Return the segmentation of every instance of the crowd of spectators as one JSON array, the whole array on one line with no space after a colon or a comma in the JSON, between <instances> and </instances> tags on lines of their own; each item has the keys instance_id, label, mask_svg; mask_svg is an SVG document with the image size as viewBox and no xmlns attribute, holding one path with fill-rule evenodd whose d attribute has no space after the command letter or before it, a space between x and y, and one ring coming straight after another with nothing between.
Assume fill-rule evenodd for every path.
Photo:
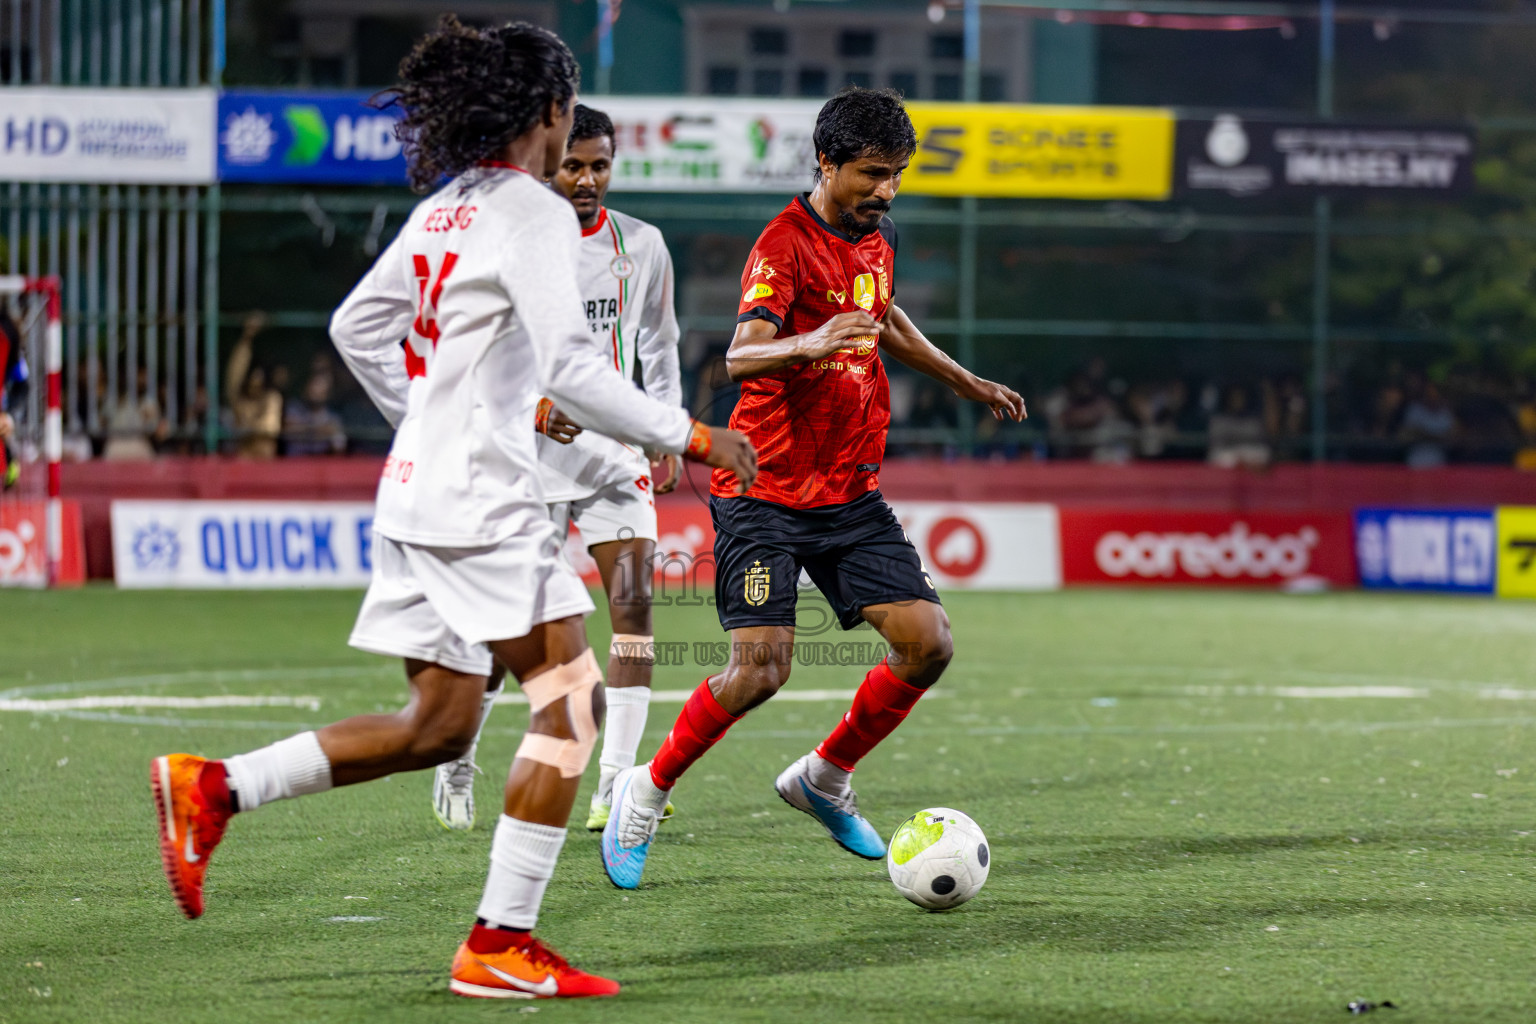
<instances>
[{"instance_id":1,"label":"crowd of spectators","mask_svg":"<svg viewBox=\"0 0 1536 1024\"><path fill-rule=\"evenodd\" d=\"M963 446L961 402L937 382L896 368L891 374L892 454L1011 459L1074 459L1109 464L1158 459L1204 461L1219 467L1261 468L1275 462L1311 458L1314 402L1307 382L1299 371L1244 376L1116 373L1103 357L1092 357L1060 381L1043 387L1021 386L1032 415L1024 426L999 424L982 410L971 410L972 444ZM1536 471L1536 380L1519 374L1467 367L1425 369L1395 362L1339 375L1327 387L1328 458L1357 462L1396 462L1421 469L1455 463L1511 464ZM267 319L256 312L248 317L223 366L224 401L219 413L220 453L258 460L289 456L376 455L387 451L391 431L355 380L328 349L310 355L300 384L286 363L265 358L260 341ZM174 428L167 418L163 382L158 388L142 367L134 373L132 394L108 403L106 373L82 369L82 380L94 380L103 431L67 437L68 457L131 460L166 454L204 454L208 398L201 386ZM709 423L724 424L739 392L725 374L723 349L712 345L695 366L685 370L685 393L693 413ZM120 389L128 382L126 366L116 374Z\"/></svg>"}]
</instances>

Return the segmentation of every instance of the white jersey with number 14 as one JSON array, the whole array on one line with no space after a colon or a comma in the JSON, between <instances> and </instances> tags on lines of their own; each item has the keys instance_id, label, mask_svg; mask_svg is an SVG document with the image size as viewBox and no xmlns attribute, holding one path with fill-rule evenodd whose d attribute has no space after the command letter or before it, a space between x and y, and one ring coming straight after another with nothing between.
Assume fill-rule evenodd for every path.
<instances>
[{"instance_id":1,"label":"white jersey with number 14","mask_svg":"<svg viewBox=\"0 0 1536 1024\"><path fill-rule=\"evenodd\" d=\"M570 204L523 171L506 165L485 165L466 173L417 206L398 235L337 311L330 326L333 342L376 404L398 430L379 487L374 528L385 537L415 545L456 548L490 546L548 521L531 424L539 394L547 395L578 422L624 442L660 451L681 452L688 443L692 422L683 410L648 397L626 382L592 345L577 284L580 227Z\"/></svg>"}]
</instances>

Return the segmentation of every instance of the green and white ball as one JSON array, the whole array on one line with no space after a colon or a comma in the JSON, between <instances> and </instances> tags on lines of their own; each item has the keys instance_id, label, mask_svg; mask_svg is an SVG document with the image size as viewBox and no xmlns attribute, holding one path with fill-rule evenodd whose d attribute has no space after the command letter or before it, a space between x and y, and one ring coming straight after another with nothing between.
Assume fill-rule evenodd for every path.
<instances>
[{"instance_id":1,"label":"green and white ball","mask_svg":"<svg viewBox=\"0 0 1536 1024\"><path fill-rule=\"evenodd\" d=\"M929 910L946 910L963 904L976 895L987 879L991 857L986 838L977 824L969 816L950 808L938 807L923 810L904 821L892 836L887 857L889 876L899 892L914 904Z\"/></svg>"}]
</instances>

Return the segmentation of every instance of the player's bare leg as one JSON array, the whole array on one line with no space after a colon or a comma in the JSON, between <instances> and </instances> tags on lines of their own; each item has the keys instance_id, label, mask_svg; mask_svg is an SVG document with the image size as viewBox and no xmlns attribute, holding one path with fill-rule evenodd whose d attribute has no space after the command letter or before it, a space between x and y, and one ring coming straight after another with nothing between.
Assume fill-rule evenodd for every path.
<instances>
[{"instance_id":1,"label":"player's bare leg","mask_svg":"<svg viewBox=\"0 0 1536 1024\"><path fill-rule=\"evenodd\" d=\"M690 697L652 762L621 772L615 782L613 812L603 834L602 855L610 880L621 889L638 887L649 846L672 789L680 776L726 733L730 726L747 712L770 698L789 680L795 632L793 626L753 626L731 630L731 659L723 672L705 679Z\"/></svg>"},{"instance_id":2,"label":"player's bare leg","mask_svg":"<svg viewBox=\"0 0 1536 1024\"><path fill-rule=\"evenodd\" d=\"M528 731L510 768L501 816L493 839L490 868L475 926L455 957L449 988L461 995L488 998L519 998L615 995L619 984L575 969L530 933L566 836L566 825L604 714L602 676L586 640L583 617L572 616L537 626L527 636L489 644L496 657L520 682L532 708Z\"/></svg>"},{"instance_id":3,"label":"player's bare leg","mask_svg":"<svg viewBox=\"0 0 1536 1024\"><path fill-rule=\"evenodd\" d=\"M452 830L468 830L473 828L475 821L474 783L476 775L480 773L475 759L480 737L490 713L503 690L507 669L497 662L487 678L483 693L475 735L469 747L462 756L438 765L433 776L432 804L435 816L443 827Z\"/></svg>"},{"instance_id":4,"label":"player's bare leg","mask_svg":"<svg viewBox=\"0 0 1536 1024\"><path fill-rule=\"evenodd\" d=\"M775 784L781 798L819 819L833 838L856 855L873 859L884 854L885 847L878 834L858 812L856 798L849 781L858 761L898 726L927 689L941 677L953 654L949 620L940 603L919 600L868 606L860 614L879 631L891 648L888 657L869 671L855 695L853 705L823 743L788 767Z\"/></svg>"},{"instance_id":5,"label":"player's bare leg","mask_svg":"<svg viewBox=\"0 0 1536 1024\"><path fill-rule=\"evenodd\" d=\"M249 753L219 761L186 754L172 754L153 759L150 776L159 817L162 860L177 905L190 919L202 915L204 905L202 889L210 856L222 838L230 816L273 801L363 782L396 772L426 768L460 756L473 739L486 678L419 661L405 661L411 697L399 713L356 716L315 731L302 733Z\"/></svg>"},{"instance_id":6,"label":"player's bare leg","mask_svg":"<svg viewBox=\"0 0 1536 1024\"><path fill-rule=\"evenodd\" d=\"M585 825L590 831L602 831L611 810L613 781L619 772L634 765L648 716L654 661L654 643L651 606L655 543L647 538L629 538L592 545L588 550L598 567L608 601L613 637L610 646L606 677L608 714L599 761L600 773ZM662 817L671 816L669 804Z\"/></svg>"}]
</instances>

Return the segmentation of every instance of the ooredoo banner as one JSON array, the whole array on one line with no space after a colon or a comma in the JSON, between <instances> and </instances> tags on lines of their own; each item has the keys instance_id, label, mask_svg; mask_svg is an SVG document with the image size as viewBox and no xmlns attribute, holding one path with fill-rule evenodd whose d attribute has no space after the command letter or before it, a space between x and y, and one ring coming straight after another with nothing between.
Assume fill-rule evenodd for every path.
<instances>
[{"instance_id":1,"label":"ooredoo banner","mask_svg":"<svg viewBox=\"0 0 1536 1024\"><path fill-rule=\"evenodd\" d=\"M0 90L0 179L11 181L149 184L207 184L215 181L214 120L217 97L213 89L114 89L15 87Z\"/></svg>"},{"instance_id":2,"label":"ooredoo banner","mask_svg":"<svg viewBox=\"0 0 1536 1024\"><path fill-rule=\"evenodd\" d=\"M1182 584L1282 586L1314 578L1339 587L1355 584L1350 515L1326 511L1317 513L1133 511L1079 510L1060 508L1063 578L1067 584Z\"/></svg>"},{"instance_id":3,"label":"ooredoo banner","mask_svg":"<svg viewBox=\"0 0 1536 1024\"><path fill-rule=\"evenodd\" d=\"M356 502L192 501L113 501L110 511L116 584L123 588L365 588L371 576L373 504Z\"/></svg>"}]
</instances>

